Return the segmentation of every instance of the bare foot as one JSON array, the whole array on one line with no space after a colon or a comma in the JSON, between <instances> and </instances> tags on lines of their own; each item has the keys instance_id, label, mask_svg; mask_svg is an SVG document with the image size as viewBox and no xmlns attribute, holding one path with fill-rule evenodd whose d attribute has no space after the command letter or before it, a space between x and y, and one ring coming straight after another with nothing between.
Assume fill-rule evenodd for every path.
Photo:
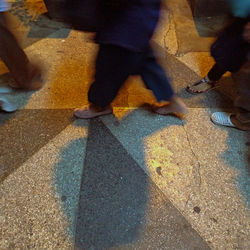
<instances>
[{"instance_id":1,"label":"bare foot","mask_svg":"<svg viewBox=\"0 0 250 250\"><path fill-rule=\"evenodd\" d=\"M185 115L188 111L186 106L183 101L179 98L177 97L173 97L169 102L169 103L163 106L154 108L154 112L155 112L161 115L166 115L173 114L179 117L181 117Z\"/></svg>"},{"instance_id":2,"label":"bare foot","mask_svg":"<svg viewBox=\"0 0 250 250\"><path fill-rule=\"evenodd\" d=\"M27 79L25 83L20 84L16 82L14 83L9 83L9 86L16 89L34 90L36 90L40 89L43 85L44 83L42 77L42 71L39 66L33 64L29 64L29 79Z\"/></svg>"},{"instance_id":3,"label":"bare foot","mask_svg":"<svg viewBox=\"0 0 250 250\"><path fill-rule=\"evenodd\" d=\"M104 108L95 106L94 105L90 105L77 109L75 109L74 114L74 116L80 119L89 119L105 115L112 114L113 111L111 107L109 106Z\"/></svg>"}]
</instances>

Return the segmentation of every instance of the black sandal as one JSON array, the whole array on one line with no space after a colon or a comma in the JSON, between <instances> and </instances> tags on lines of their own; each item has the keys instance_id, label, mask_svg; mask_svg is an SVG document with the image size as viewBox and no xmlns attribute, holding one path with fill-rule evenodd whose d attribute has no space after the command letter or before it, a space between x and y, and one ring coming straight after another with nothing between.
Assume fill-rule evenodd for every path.
<instances>
[{"instance_id":1,"label":"black sandal","mask_svg":"<svg viewBox=\"0 0 250 250\"><path fill-rule=\"evenodd\" d=\"M199 81L189 85L186 87L186 91L190 93L195 95L196 94L201 94L213 89L216 88L216 83L218 82L211 81L207 76L203 78ZM196 90L192 88L200 85L202 84L207 84L208 86L209 87L203 90Z\"/></svg>"}]
</instances>

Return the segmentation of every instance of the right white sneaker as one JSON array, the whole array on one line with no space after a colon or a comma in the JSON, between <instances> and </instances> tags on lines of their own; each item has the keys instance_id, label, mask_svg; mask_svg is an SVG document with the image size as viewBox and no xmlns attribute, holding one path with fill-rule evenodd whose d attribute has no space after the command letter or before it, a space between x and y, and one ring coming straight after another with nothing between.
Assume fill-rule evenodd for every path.
<instances>
[{"instance_id":1,"label":"right white sneaker","mask_svg":"<svg viewBox=\"0 0 250 250\"><path fill-rule=\"evenodd\" d=\"M17 110L17 108L14 104L10 103L8 99L2 95L0 95L0 109L6 112L10 112L9 113L13 112Z\"/></svg>"},{"instance_id":2,"label":"right white sneaker","mask_svg":"<svg viewBox=\"0 0 250 250\"><path fill-rule=\"evenodd\" d=\"M218 125L220 125L230 127L234 127L236 126L232 123L231 118L230 120L232 114L231 113L223 112L216 112L212 114L211 117L212 122Z\"/></svg>"},{"instance_id":3,"label":"right white sneaker","mask_svg":"<svg viewBox=\"0 0 250 250\"><path fill-rule=\"evenodd\" d=\"M0 87L0 94L11 93L12 91L12 89L8 87Z\"/></svg>"}]
</instances>

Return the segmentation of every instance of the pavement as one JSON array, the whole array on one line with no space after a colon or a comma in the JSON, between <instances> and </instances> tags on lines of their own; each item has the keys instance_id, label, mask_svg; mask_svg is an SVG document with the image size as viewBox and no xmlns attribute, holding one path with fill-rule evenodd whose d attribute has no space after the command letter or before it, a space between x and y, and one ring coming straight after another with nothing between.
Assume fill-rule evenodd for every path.
<instances>
[{"instance_id":1,"label":"pavement","mask_svg":"<svg viewBox=\"0 0 250 250\"><path fill-rule=\"evenodd\" d=\"M37 8L25 7L22 0L13 0L16 7L12 12L14 23L13 28L20 36L20 40L29 56L43 62L46 73L46 84L41 90L34 92L13 91L5 95L20 108L13 114L0 113L0 249L158 249L250 249L250 184L249 180L250 168L250 134L239 130L216 126L210 120L210 115L215 111L233 111L232 102L236 94L235 86L230 74L224 77L219 88L199 96L191 96L183 90L187 84L206 74L214 62L209 55L209 47L215 37L200 36L199 27L204 31L201 24L194 21L187 0L164 0L161 22L153 39L153 43L161 62L168 74L178 95L183 98L188 107L189 111L184 120L169 116L160 116L140 107L143 103L155 103L152 93L145 89L140 77L131 77L126 83L113 103L114 114L87 121L73 118L73 109L87 103L87 91L93 79L95 55L98 48L92 41L91 35L71 30L59 23L50 20L45 16L41 1L35 1ZM11 79L5 66L0 62L0 81L2 86Z\"/></svg>"}]
</instances>

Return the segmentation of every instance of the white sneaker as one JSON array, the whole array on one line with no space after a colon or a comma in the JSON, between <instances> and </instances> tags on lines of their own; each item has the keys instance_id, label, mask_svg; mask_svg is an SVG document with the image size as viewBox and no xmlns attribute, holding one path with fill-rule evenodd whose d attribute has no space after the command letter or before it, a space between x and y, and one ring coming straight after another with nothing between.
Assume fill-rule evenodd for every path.
<instances>
[{"instance_id":1,"label":"white sneaker","mask_svg":"<svg viewBox=\"0 0 250 250\"><path fill-rule=\"evenodd\" d=\"M17 107L13 104L9 102L7 98L2 95L0 95L0 109L6 112L13 112L17 110Z\"/></svg>"},{"instance_id":2,"label":"white sneaker","mask_svg":"<svg viewBox=\"0 0 250 250\"><path fill-rule=\"evenodd\" d=\"M0 94L11 93L12 91L12 89L8 87L0 87Z\"/></svg>"},{"instance_id":3,"label":"white sneaker","mask_svg":"<svg viewBox=\"0 0 250 250\"><path fill-rule=\"evenodd\" d=\"M232 122L230 118L232 114L231 113L221 112L216 112L212 114L211 117L212 122L216 123L214 124L230 127L235 127L235 126Z\"/></svg>"}]
</instances>

